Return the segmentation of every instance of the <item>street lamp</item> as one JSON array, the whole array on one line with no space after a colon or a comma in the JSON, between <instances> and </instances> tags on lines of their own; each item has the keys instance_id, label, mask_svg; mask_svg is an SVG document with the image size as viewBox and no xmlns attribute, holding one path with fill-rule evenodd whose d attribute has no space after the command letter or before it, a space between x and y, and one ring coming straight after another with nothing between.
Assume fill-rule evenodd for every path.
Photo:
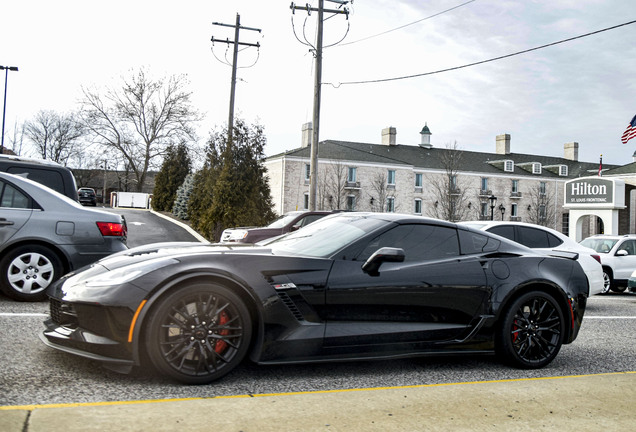
<instances>
[{"instance_id":1,"label":"street lamp","mask_svg":"<svg viewBox=\"0 0 636 432\"><path fill-rule=\"evenodd\" d=\"M501 213L501 218L502 222L504 220L505 206L502 204L500 204L499 209Z\"/></svg>"},{"instance_id":2,"label":"street lamp","mask_svg":"<svg viewBox=\"0 0 636 432\"><path fill-rule=\"evenodd\" d=\"M494 210L497 199L497 197L493 194L488 198L490 202L491 216L491 221L494 220Z\"/></svg>"},{"instance_id":3,"label":"street lamp","mask_svg":"<svg viewBox=\"0 0 636 432\"><path fill-rule=\"evenodd\" d=\"M14 66L0 66L0 70L5 70L5 77L4 100L3 109L2 132L2 136L0 146L0 154L4 154L4 146L5 126L6 104L7 89L8 71L18 71L18 67Z\"/></svg>"}]
</instances>

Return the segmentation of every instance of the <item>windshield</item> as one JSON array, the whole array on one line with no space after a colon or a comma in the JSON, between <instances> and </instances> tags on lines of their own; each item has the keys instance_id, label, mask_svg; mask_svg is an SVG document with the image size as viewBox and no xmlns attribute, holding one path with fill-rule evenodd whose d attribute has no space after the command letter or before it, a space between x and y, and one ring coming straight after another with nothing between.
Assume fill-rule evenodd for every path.
<instances>
[{"instance_id":1,"label":"windshield","mask_svg":"<svg viewBox=\"0 0 636 432\"><path fill-rule=\"evenodd\" d=\"M386 221L361 215L339 215L335 217L326 217L288 235L278 238L266 245L275 252L288 253L299 255L317 257L329 257L344 247L361 238L368 233L387 223Z\"/></svg>"},{"instance_id":2,"label":"windshield","mask_svg":"<svg viewBox=\"0 0 636 432\"><path fill-rule=\"evenodd\" d=\"M580 242L580 244L586 247L593 249L599 253L608 253L614 246L618 241L617 239L592 238L591 238L588 238Z\"/></svg>"},{"instance_id":3,"label":"windshield","mask_svg":"<svg viewBox=\"0 0 636 432\"><path fill-rule=\"evenodd\" d=\"M297 213L295 214L289 214L285 215L271 223L271 224L267 225L268 228L281 228L285 226L295 219L298 215Z\"/></svg>"}]
</instances>

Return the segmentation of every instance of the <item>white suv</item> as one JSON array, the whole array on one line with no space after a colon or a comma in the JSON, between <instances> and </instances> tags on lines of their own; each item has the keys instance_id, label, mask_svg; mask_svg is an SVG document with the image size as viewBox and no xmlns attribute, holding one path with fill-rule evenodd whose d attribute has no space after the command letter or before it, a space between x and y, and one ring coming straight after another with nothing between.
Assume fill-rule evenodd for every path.
<instances>
[{"instance_id":1,"label":"white suv","mask_svg":"<svg viewBox=\"0 0 636 432\"><path fill-rule=\"evenodd\" d=\"M628 280L636 268L636 235L595 235L585 239L581 243L582 245L593 249L600 254L604 275L604 293L611 290L615 292L622 292L626 290Z\"/></svg>"}]
</instances>

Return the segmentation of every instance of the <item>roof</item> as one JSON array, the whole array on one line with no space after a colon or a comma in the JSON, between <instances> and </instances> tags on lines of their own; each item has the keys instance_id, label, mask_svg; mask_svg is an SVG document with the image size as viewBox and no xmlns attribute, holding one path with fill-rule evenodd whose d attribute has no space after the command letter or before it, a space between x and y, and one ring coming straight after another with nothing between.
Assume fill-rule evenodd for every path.
<instances>
[{"instance_id":1,"label":"roof","mask_svg":"<svg viewBox=\"0 0 636 432\"><path fill-rule=\"evenodd\" d=\"M486 174L506 174L516 176L536 176L528 164L539 163L543 166L541 177L570 178L589 176L597 174L599 166L598 162L587 162L575 161L565 158L517 153L503 154L470 151L464 150L452 150L444 148L427 148L416 145L395 145L373 144L332 140L320 142L318 151L320 159L377 164L402 165L418 170L444 170L442 155L446 152L457 151L462 153L459 172L476 172ZM288 157L310 158L310 147L305 147L268 157L267 160ZM552 171L544 169L548 167L557 167L561 165L568 166L568 177L559 176L558 170ZM504 172L503 163L496 163L511 159L514 163L514 170L510 172ZM604 165L604 169L613 170L624 168L617 165ZM636 164L629 164L633 166L636 173Z\"/></svg>"}]
</instances>

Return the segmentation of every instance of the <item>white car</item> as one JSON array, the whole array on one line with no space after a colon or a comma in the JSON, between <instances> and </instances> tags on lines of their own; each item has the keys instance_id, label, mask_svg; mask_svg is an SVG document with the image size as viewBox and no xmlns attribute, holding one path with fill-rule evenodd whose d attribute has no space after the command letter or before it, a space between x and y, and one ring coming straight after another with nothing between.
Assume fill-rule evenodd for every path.
<instances>
[{"instance_id":1,"label":"white car","mask_svg":"<svg viewBox=\"0 0 636 432\"><path fill-rule=\"evenodd\" d=\"M617 292L624 292L628 284L628 280L636 268L636 235L630 234L626 235L595 235L582 240L581 245L592 248L600 254L605 280L605 288L604 292L612 291Z\"/></svg>"},{"instance_id":2,"label":"white car","mask_svg":"<svg viewBox=\"0 0 636 432\"><path fill-rule=\"evenodd\" d=\"M606 292L603 269L601 265L601 257L595 250L580 244L556 230L538 225L520 222L504 221L472 221L470 222L461 222L461 224L499 235L531 248L547 253L554 250L559 251L575 252L579 254L578 261L586 274L588 279L590 289L589 296Z\"/></svg>"}]
</instances>

